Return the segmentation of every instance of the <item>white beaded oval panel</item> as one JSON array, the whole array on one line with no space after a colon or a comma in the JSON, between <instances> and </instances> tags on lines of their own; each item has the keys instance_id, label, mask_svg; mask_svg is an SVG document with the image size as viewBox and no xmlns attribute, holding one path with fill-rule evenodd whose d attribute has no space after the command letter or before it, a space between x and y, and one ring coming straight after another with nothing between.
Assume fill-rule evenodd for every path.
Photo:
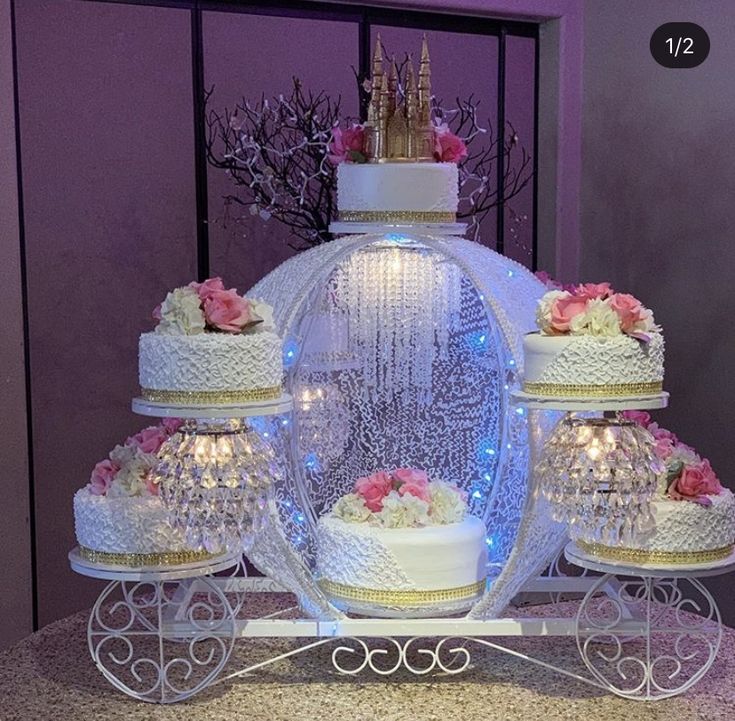
<instances>
[{"instance_id":1,"label":"white beaded oval panel","mask_svg":"<svg viewBox=\"0 0 735 721\"><path fill-rule=\"evenodd\" d=\"M509 405L509 391L517 385L522 366L522 335L534 329L535 304L545 288L526 268L474 242L456 238L437 238L406 234L346 236L288 259L246 294L274 305L276 323L283 338L287 390L294 396L294 477L276 492L286 535L308 565L313 565L313 531L315 520L352 487L356 478L382 468L412 466L426 469L431 476L454 482L467 491L472 512L486 520L490 560L500 569L513 549L527 494L529 459L529 429L525 411Z\"/></svg>"}]
</instances>

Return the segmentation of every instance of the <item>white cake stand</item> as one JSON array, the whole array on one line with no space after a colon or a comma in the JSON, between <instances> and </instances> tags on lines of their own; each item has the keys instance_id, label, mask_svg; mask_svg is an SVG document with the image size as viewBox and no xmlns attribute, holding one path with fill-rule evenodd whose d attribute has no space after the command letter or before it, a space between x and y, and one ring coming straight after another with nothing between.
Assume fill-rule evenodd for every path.
<instances>
[{"instance_id":1,"label":"white cake stand","mask_svg":"<svg viewBox=\"0 0 735 721\"><path fill-rule=\"evenodd\" d=\"M647 410L664 408L668 406L669 392L663 392L645 395L577 398L571 397L547 396L527 393L521 390L511 391L511 398L518 403L524 405L530 409L571 411L569 412L600 411Z\"/></svg>"},{"instance_id":2,"label":"white cake stand","mask_svg":"<svg viewBox=\"0 0 735 721\"><path fill-rule=\"evenodd\" d=\"M215 405L197 404L179 404L148 401L142 398L134 398L132 402L132 410L139 415L166 418L210 419L237 418L278 415L292 411L293 403L290 394L284 393L277 399L235 404L219 404Z\"/></svg>"},{"instance_id":3,"label":"white cake stand","mask_svg":"<svg viewBox=\"0 0 735 721\"><path fill-rule=\"evenodd\" d=\"M600 684L619 696L637 700L658 700L683 693L701 679L715 660L722 638L721 616L715 600L698 578L726 573L735 570L735 552L721 561L703 564L673 565L649 564L627 565L590 555L571 542L565 549L565 557L570 563L602 574L587 592L580 606L576 619L576 635L579 652L588 670Z\"/></svg>"},{"instance_id":4,"label":"white cake stand","mask_svg":"<svg viewBox=\"0 0 735 721\"><path fill-rule=\"evenodd\" d=\"M335 221L330 224L329 229L331 233L342 235L361 235L365 234L386 235L395 235L399 236L405 234L409 236L425 235L434 236L463 236L467 228L467 223L402 223L390 224L375 222L349 222Z\"/></svg>"}]
</instances>

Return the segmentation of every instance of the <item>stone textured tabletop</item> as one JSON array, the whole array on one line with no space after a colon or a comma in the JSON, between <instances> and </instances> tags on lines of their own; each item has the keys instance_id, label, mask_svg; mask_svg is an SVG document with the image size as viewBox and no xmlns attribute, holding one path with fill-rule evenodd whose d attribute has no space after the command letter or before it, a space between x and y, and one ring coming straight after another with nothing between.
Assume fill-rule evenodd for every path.
<instances>
[{"instance_id":1,"label":"stone textured tabletop","mask_svg":"<svg viewBox=\"0 0 735 721\"><path fill-rule=\"evenodd\" d=\"M735 718L735 630L726 629L718 659L703 680L683 696L651 703L624 700L584 684L495 651L473 647L473 666L457 677L415 677L403 669L387 679L367 670L357 677L339 676L331 666L329 645L269 666L248 677L222 683L183 703L163 707L133 700L112 688L94 666L88 653L86 635L87 611L47 626L0 655L0 720L77 721L101 721L107 719L193 721L275 721L290 719L325 721L469 721L473 720L494 721L580 719L587 721L689 720L730 721ZM500 639L511 648L585 674L572 638ZM239 642L228 665L229 672L293 648L298 643L290 638ZM272 604L288 600L271 597L249 602L249 613L267 612ZM524 613L549 614L551 607L537 607ZM565 615L574 613L575 604L561 604Z\"/></svg>"}]
</instances>

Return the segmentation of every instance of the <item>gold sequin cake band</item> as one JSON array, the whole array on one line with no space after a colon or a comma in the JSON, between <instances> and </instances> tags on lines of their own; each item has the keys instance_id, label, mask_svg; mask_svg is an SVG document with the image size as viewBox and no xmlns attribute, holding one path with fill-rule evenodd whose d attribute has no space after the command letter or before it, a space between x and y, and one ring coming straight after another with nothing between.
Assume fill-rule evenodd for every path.
<instances>
[{"instance_id":1,"label":"gold sequin cake band","mask_svg":"<svg viewBox=\"0 0 735 721\"><path fill-rule=\"evenodd\" d=\"M338 221L343 222L384 223L456 223L456 214L451 212L437 211L374 211L344 210L339 212Z\"/></svg>"},{"instance_id":2,"label":"gold sequin cake band","mask_svg":"<svg viewBox=\"0 0 735 721\"><path fill-rule=\"evenodd\" d=\"M345 600L372 603L388 606L410 607L452 601L469 600L482 594L485 587L485 580L464 586L447 589L431 590L400 590L390 591L357 587L336 583L322 578L318 584L329 595Z\"/></svg>"},{"instance_id":3,"label":"gold sequin cake band","mask_svg":"<svg viewBox=\"0 0 735 721\"><path fill-rule=\"evenodd\" d=\"M735 550L733 545L711 550L678 552L674 551L662 551L617 547L611 547L600 544L577 541L578 547L587 554L618 561L628 562L632 564L651 563L664 565L669 564L673 565L682 564L705 563L725 559Z\"/></svg>"},{"instance_id":4,"label":"gold sequin cake band","mask_svg":"<svg viewBox=\"0 0 735 721\"><path fill-rule=\"evenodd\" d=\"M600 385L588 384L566 384L535 382L524 382L523 391L530 394L542 396L567 397L619 397L654 394L662 392L663 386L661 381L651 382Z\"/></svg>"},{"instance_id":5,"label":"gold sequin cake band","mask_svg":"<svg viewBox=\"0 0 735 721\"><path fill-rule=\"evenodd\" d=\"M200 405L211 404L215 405L244 403L279 399L282 394L281 386L274 387L227 391L197 391L163 390L141 388L141 395L145 401L178 404L193 404Z\"/></svg>"},{"instance_id":6,"label":"gold sequin cake band","mask_svg":"<svg viewBox=\"0 0 735 721\"><path fill-rule=\"evenodd\" d=\"M98 551L80 546L79 551L80 556L89 562L132 567L149 567L182 565L215 558L217 555L204 551L188 551L190 550L150 553L114 553Z\"/></svg>"}]
</instances>

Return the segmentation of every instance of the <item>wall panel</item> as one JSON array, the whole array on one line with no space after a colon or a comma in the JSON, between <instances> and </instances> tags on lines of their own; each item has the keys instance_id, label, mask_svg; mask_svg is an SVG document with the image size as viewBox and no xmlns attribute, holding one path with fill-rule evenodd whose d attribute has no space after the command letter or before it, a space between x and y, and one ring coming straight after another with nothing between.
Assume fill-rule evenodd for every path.
<instances>
[{"instance_id":1,"label":"wall panel","mask_svg":"<svg viewBox=\"0 0 735 721\"><path fill-rule=\"evenodd\" d=\"M150 312L166 289L191 279L196 267L193 126L189 13L183 10L61 0L16 2L27 247L35 475L39 621L41 625L90 604L100 585L77 576L69 570L65 555L74 544L71 504L74 491L86 482L93 464L144 422L129 412L130 397L136 390L137 336L150 322Z\"/></svg>"}]
</instances>

